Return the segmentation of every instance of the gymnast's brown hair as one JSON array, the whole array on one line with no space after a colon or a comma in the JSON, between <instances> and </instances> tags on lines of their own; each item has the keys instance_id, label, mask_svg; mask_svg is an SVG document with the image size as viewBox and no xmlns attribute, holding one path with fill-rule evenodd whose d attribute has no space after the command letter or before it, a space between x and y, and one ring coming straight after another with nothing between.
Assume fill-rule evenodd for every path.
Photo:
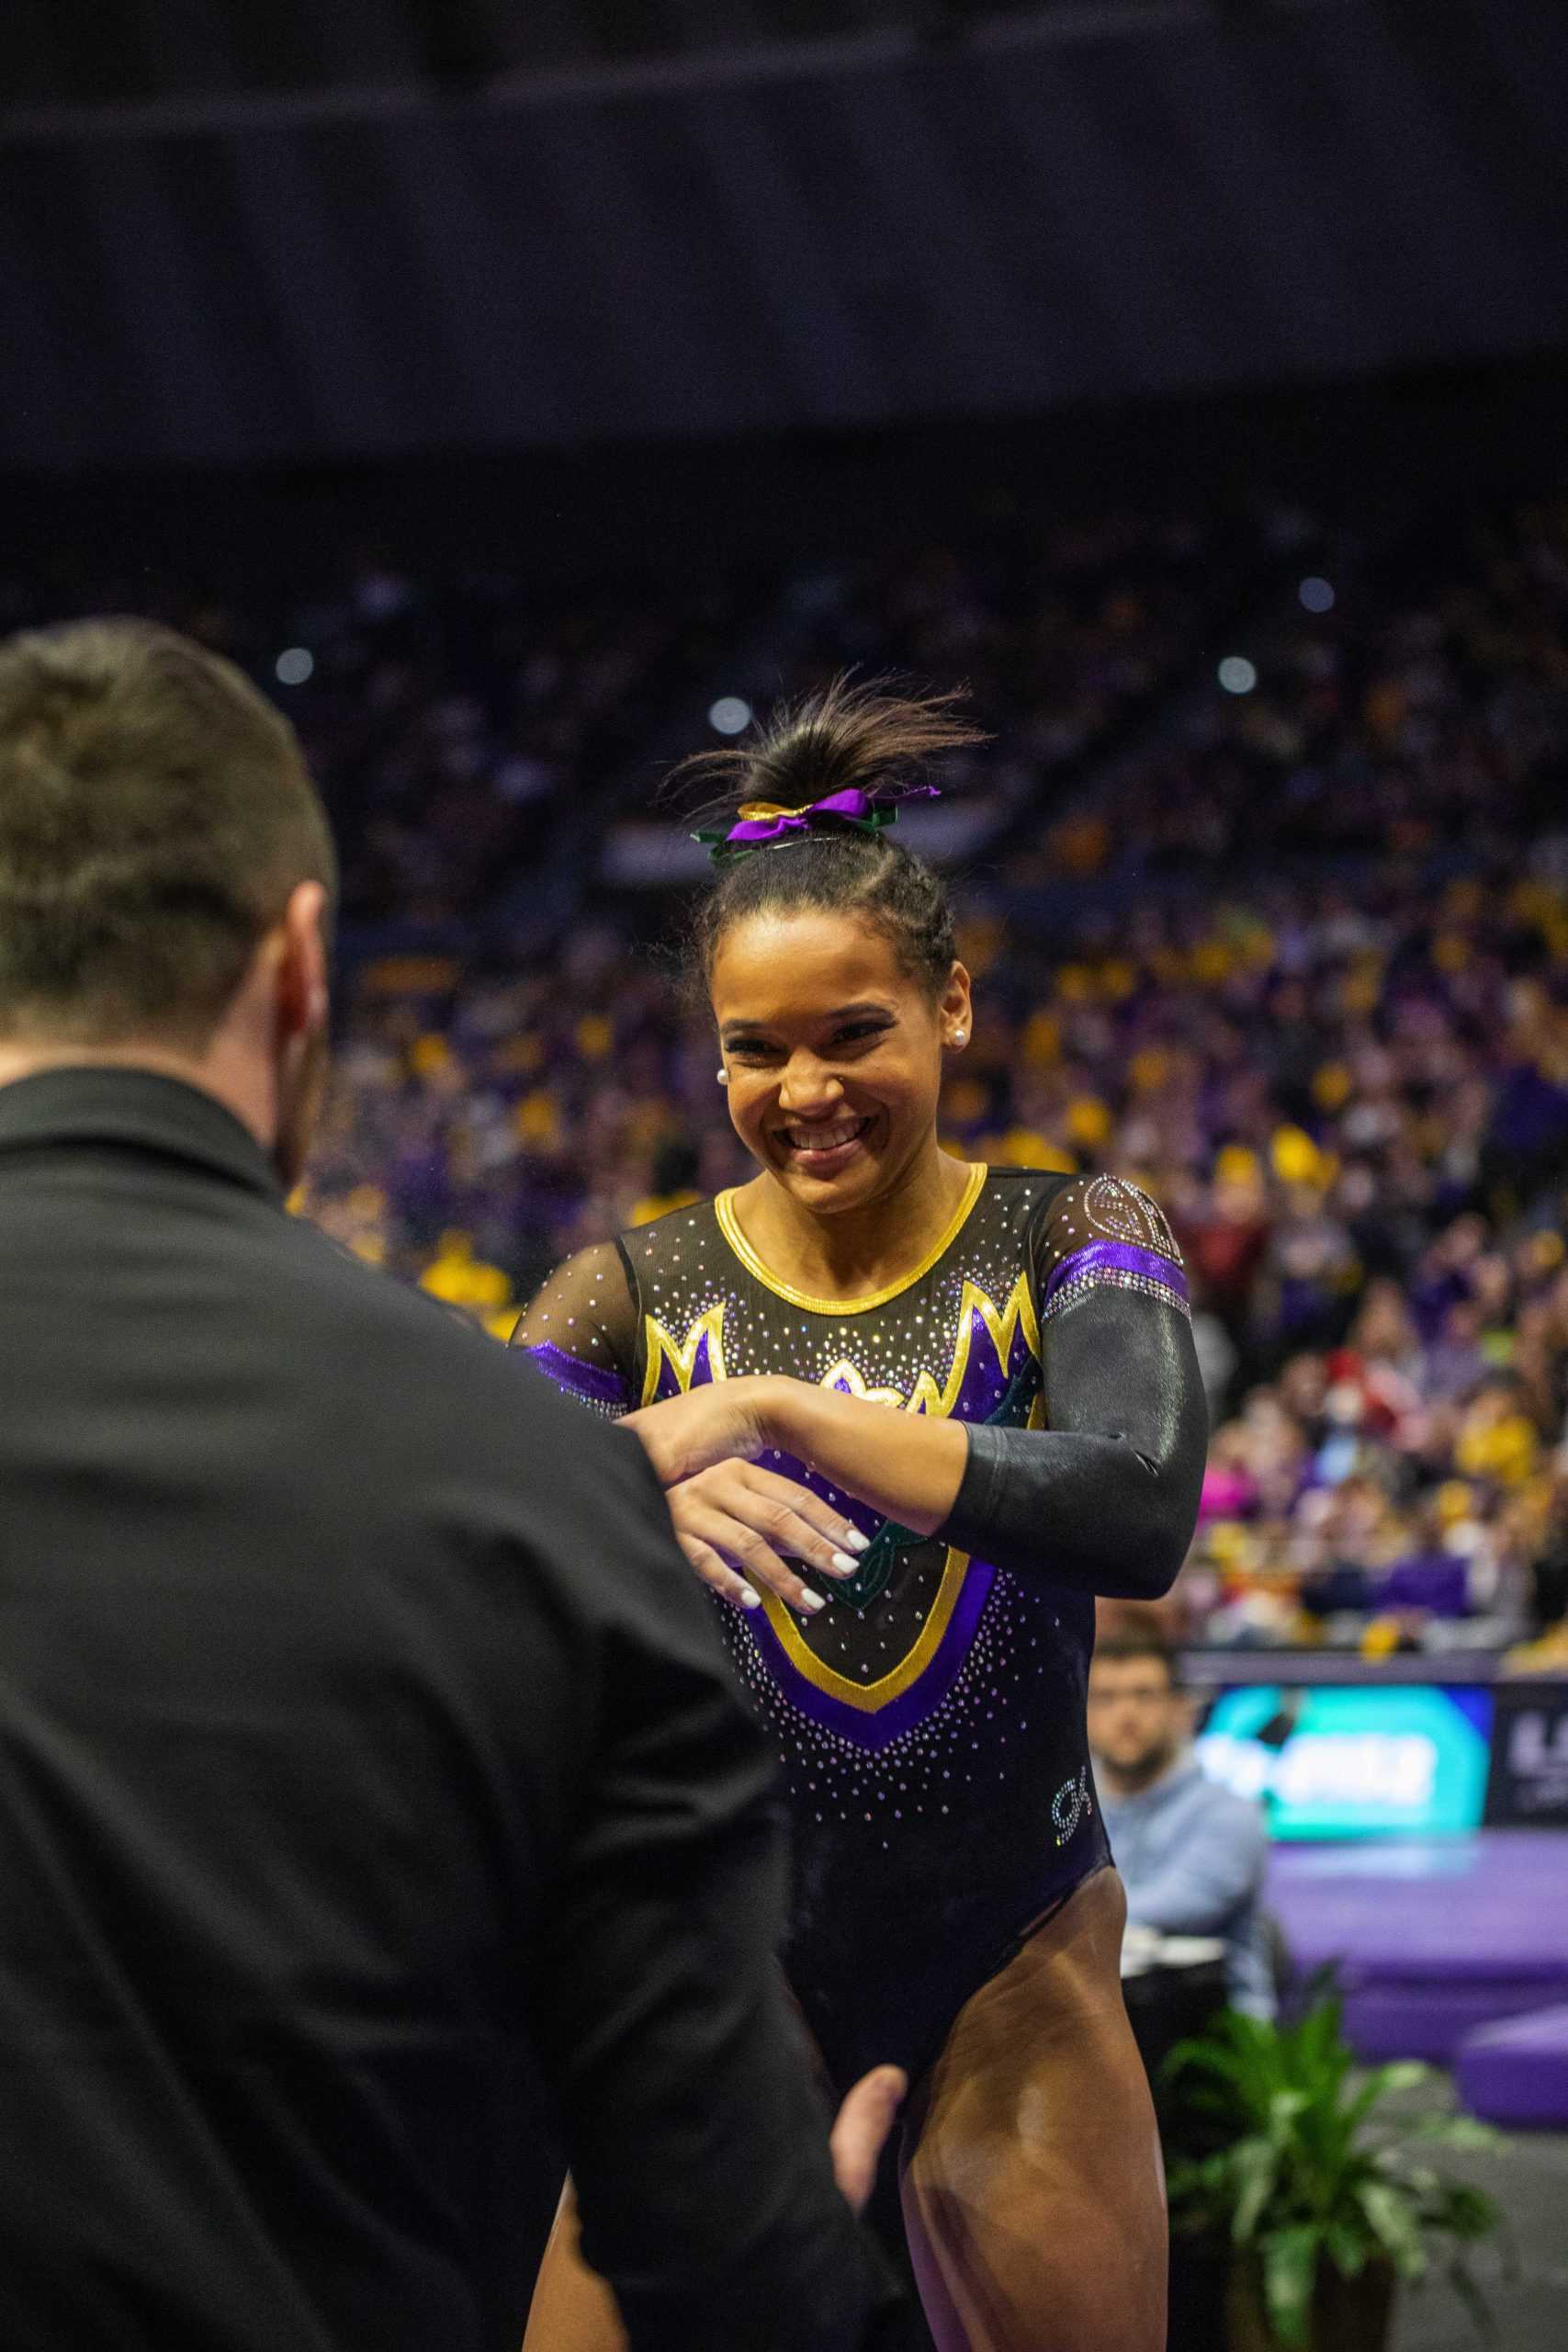
<instances>
[{"instance_id":1,"label":"gymnast's brown hair","mask_svg":"<svg viewBox=\"0 0 1568 2352\"><path fill-rule=\"evenodd\" d=\"M677 769L675 781L717 786L718 797L705 813L731 819L758 803L775 811L807 812L807 822L762 845L719 843L715 880L696 906L688 947L694 978L706 980L722 934L734 922L761 911L833 910L858 915L886 933L908 972L936 1000L946 985L956 955L953 920L943 884L927 864L891 838L885 817L874 825L816 808L826 798L859 792L883 811L924 783L932 762L986 741L984 731L955 711L963 693L912 695L893 692L885 679L857 686L840 675L822 693L782 708L754 738L736 747L698 754Z\"/></svg>"}]
</instances>

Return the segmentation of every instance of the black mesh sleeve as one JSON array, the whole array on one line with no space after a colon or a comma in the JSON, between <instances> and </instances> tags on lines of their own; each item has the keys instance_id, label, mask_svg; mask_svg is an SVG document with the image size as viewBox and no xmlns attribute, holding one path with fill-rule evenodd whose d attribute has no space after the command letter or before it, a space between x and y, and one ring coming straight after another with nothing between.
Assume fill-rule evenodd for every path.
<instances>
[{"instance_id":1,"label":"black mesh sleeve","mask_svg":"<svg viewBox=\"0 0 1568 2352\"><path fill-rule=\"evenodd\" d=\"M1044 1430L970 1426L968 1464L942 1539L1010 1570L1109 1596L1153 1599L1168 1591L1185 1558L1195 1527L1207 1447L1207 1410L1188 1317L1179 1253L1157 1208L1138 1188L1100 1177L1069 1187L1051 1200L1032 1238L1032 1270L1040 1321Z\"/></svg>"},{"instance_id":2,"label":"black mesh sleeve","mask_svg":"<svg viewBox=\"0 0 1568 2352\"><path fill-rule=\"evenodd\" d=\"M637 1311L624 1258L613 1241L577 1251L555 1270L520 1317L510 1342L566 1393L605 1418L618 1419L632 1408Z\"/></svg>"}]
</instances>

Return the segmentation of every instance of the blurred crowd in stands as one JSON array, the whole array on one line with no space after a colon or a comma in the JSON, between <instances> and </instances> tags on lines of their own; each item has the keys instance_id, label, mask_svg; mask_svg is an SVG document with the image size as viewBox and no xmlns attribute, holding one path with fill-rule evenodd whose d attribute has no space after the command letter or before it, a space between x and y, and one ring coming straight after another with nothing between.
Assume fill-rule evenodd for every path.
<instances>
[{"instance_id":1,"label":"blurred crowd in stands","mask_svg":"<svg viewBox=\"0 0 1568 2352\"><path fill-rule=\"evenodd\" d=\"M1518 1647L1524 1663L1568 1657L1568 503L1547 500L1462 532L1445 518L1382 545L1280 515L1220 541L1188 523L1127 519L655 597L644 583L560 609L495 573L435 591L379 560L294 624L315 665L297 696L268 676L255 630L218 613L209 624L296 712L346 844L348 918L416 926L354 959L345 978L337 1082L301 1204L346 1244L507 1334L520 1301L563 1252L744 1174L715 1080L712 1041L651 941L671 911L592 884L594 833L629 792L649 797L649 746L699 749L709 688L764 702L849 665L968 684L997 743L956 780L995 802L997 835L960 878L963 952L978 982L976 1039L947 1085L944 1130L954 1151L998 1160L1136 1174L1164 1203L1188 1257L1214 1432L1199 1535L1175 1599L1183 1631L1218 1643ZM493 925L458 948L438 928L580 843L586 890L560 935L526 953Z\"/></svg>"}]
</instances>

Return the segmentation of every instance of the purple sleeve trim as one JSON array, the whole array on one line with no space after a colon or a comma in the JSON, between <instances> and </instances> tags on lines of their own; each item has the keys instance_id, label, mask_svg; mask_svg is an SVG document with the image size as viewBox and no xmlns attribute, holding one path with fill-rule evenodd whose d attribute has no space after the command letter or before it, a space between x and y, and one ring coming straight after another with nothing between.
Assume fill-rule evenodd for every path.
<instances>
[{"instance_id":1,"label":"purple sleeve trim","mask_svg":"<svg viewBox=\"0 0 1568 2352\"><path fill-rule=\"evenodd\" d=\"M521 1350L555 1385L584 1401L604 1406L625 1406L630 1402L630 1388L622 1374L581 1362L549 1341L528 1346Z\"/></svg>"},{"instance_id":2,"label":"purple sleeve trim","mask_svg":"<svg viewBox=\"0 0 1568 2352\"><path fill-rule=\"evenodd\" d=\"M1159 1253L1124 1242L1099 1241L1090 1243L1064 1258L1052 1272L1046 1286L1045 1305L1068 1286L1077 1287L1131 1276L1156 1285L1185 1304L1189 1296L1187 1279L1179 1264Z\"/></svg>"}]
</instances>

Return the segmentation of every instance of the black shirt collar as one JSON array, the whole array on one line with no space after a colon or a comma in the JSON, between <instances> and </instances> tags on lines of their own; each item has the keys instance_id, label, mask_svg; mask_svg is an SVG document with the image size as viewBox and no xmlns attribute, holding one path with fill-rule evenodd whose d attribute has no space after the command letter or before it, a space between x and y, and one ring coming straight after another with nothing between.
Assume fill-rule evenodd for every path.
<instances>
[{"instance_id":1,"label":"black shirt collar","mask_svg":"<svg viewBox=\"0 0 1568 2352\"><path fill-rule=\"evenodd\" d=\"M118 1066L90 1066L51 1069L0 1086L0 1153L64 1144L110 1144L186 1159L276 1199L282 1195L279 1182L260 1145L237 1117L203 1089L160 1073Z\"/></svg>"}]
</instances>

